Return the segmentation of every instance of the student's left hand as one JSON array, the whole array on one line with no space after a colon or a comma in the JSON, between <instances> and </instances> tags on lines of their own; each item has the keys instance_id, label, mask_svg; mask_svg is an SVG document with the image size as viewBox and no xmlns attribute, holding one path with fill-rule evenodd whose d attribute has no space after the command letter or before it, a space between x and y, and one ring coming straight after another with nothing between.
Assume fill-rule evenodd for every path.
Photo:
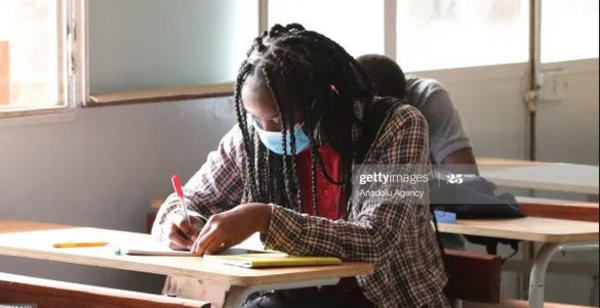
<instances>
[{"instance_id":1,"label":"student's left hand","mask_svg":"<svg viewBox=\"0 0 600 308\"><path fill-rule=\"evenodd\" d=\"M268 233L271 216L271 206L263 203L248 203L239 205L230 210L211 216L202 229L192 247L191 252L198 255L219 253L218 252L240 243L255 232Z\"/></svg>"}]
</instances>

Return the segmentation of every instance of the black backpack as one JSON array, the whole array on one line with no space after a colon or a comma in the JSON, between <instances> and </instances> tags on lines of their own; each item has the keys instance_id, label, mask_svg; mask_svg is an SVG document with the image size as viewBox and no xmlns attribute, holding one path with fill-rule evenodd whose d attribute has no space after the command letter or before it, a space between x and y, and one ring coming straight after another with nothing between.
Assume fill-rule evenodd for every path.
<instances>
[{"instance_id":1,"label":"black backpack","mask_svg":"<svg viewBox=\"0 0 600 308\"><path fill-rule=\"evenodd\" d=\"M526 217L521 211L514 196L508 193L495 193L496 185L482 177L478 176L463 178L461 184L451 183L445 180L429 181L431 209L455 213L457 218L462 219L510 218ZM518 250L518 245L519 241L507 239L483 237L468 235L464 235L469 242L485 246L488 254L497 254L497 247L498 243L509 245L513 250L512 257Z\"/></svg>"},{"instance_id":2,"label":"black backpack","mask_svg":"<svg viewBox=\"0 0 600 308\"><path fill-rule=\"evenodd\" d=\"M525 217L513 195L506 193L495 194L496 185L480 176L462 177L458 186L455 180L439 178L434 181L429 181L430 195L430 209L433 215L434 210L441 210L454 213L459 219L511 218ZM362 126L363 134L360 150L357 154L357 161L362 163L369 148L373 142L387 115L403 104L402 100L391 97L374 100L364 113ZM517 254L519 241L505 239L465 235L466 239L471 243L485 246L488 254L497 254L497 247L499 243L510 245L514 252L509 258ZM437 222L432 214L434 221L437 233Z\"/></svg>"}]
</instances>

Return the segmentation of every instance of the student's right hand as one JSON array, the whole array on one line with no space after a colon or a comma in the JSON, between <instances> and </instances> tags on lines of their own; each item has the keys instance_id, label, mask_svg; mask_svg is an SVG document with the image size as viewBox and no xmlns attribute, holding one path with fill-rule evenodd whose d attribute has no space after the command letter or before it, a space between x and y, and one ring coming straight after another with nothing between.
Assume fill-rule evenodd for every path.
<instances>
[{"instance_id":1,"label":"student's right hand","mask_svg":"<svg viewBox=\"0 0 600 308\"><path fill-rule=\"evenodd\" d=\"M189 216L191 225L190 225L182 214L174 214L169 216L168 222L164 225L169 241L169 248L176 250L190 250L200 231L203 227L205 222L201 218L191 215Z\"/></svg>"}]
</instances>

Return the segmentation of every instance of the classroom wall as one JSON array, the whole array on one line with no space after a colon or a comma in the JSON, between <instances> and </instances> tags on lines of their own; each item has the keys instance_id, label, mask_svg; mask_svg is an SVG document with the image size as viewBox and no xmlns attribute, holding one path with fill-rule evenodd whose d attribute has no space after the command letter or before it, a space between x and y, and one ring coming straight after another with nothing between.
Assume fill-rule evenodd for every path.
<instances>
[{"instance_id":1,"label":"classroom wall","mask_svg":"<svg viewBox=\"0 0 600 308\"><path fill-rule=\"evenodd\" d=\"M150 199L157 196L165 196L171 191L169 177L176 172L185 180L198 169L209 151L215 147L220 137L234 122L231 98L216 98L190 101L79 109L62 120L22 121L26 125L0 123L0 219L18 219L138 231L145 231L145 217ZM526 84L526 65L509 65L500 67L474 68L421 73L421 75L437 78L448 88L472 137L476 155L515 158L524 158L526 151L526 114L522 98ZM560 76L569 83L564 100L540 106L539 125L539 157L545 159L598 165L598 65L595 61L595 70L584 72L572 71ZM0 268L10 272L143 291L159 292L163 277L39 261L21 260L0 256ZM553 300L587 303L592 284L590 277L574 278L568 288L551 278L547 293ZM516 293L514 274L504 286L504 293ZM95 75L98 81L109 87L116 77ZM207 31L230 31L222 27L201 27ZM118 2L105 2L116 10ZM131 19L136 19L136 11L128 13ZM101 40L91 44L102 45Z\"/></svg>"},{"instance_id":2,"label":"classroom wall","mask_svg":"<svg viewBox=\"0 0 600 308\"><path fill-rule=\"evenodd\" d=\"M525 157L527 146L527 116L522 97L525 85L524 76L528 66L524 64L510 64L510 65L455 69L421 72L413 72L418 76L436 79L449 91L450 96L460 113L463 124L470 134L475 156L489 156L521 159Z\"/></svg>"},{"instance_id":3,"label":"classroom wall","mask_svg":"<svg viewBox=\"0 0 600 308\"><path fill-rule=\"evenodd\" d=\"M598 136L599 128L599 77L598 70L599 60L584 60L546 65L548 72L544 77L542 94L538 112L538 146L539 160L556 161L563 161L575 163L599 165L599 140Z\"/></svg>"},{"instance_id":4,"label":"classroom wall","mask_svg":"<svg viewBox=\"0 0 600 308\"><path fill-rule=\"evenodd\" d=\"M77 109L72 120L58 123L0 127L0 219L28 220L144 232L151 197L166 197L171 191L170 176L176 173L186 180L198 169L210 150L216 147L220 136L232 126L234 121L231 100L227 98L85 109ZM78 266L74 269L69 265L0 257L0 268L11 272L144 291L159 291L162 284L161 278L149 275L137 275L115 271Z\"/></svg>"},{"instance_id":5,"label":"classroom wall","mask_svg":"<svg viewBox=\"0 0 600 308\"><path fill-rule=\"evenodd\" d=\"M557 73L546 74L544 81L544 92L539 106L537 123L538 129L538 159L544 161L557 161L595 165L599 164L599 95L599 86L598 59L546 65L549 69L558 69ZM548 298L555 301L567 299L571 302L584 305L599 306L598 278L597 273L595 277L588 275L551 274L547 276ZM598 265L598 250L583 252L573 252L554 257L554 261L585 262ZM544 196L562 198L560 194L544 192L538 194ZM568 194L569 197L575 198L574 194ZM584 200L586 196L578 196ZM568 279L568 283L563 282Z\"/></svg>"}]
</instances>

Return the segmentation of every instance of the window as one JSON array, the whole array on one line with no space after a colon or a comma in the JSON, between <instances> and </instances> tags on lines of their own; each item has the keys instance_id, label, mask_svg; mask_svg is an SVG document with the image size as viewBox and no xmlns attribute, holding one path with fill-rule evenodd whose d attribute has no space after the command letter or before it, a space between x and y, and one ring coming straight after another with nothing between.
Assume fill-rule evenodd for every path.
<instances>
[{"instance_id":1,"label":"window","mask_svg":"<svg viewBox=\"0 0 600 308\"><path fill-rule=\"evenodd\" d=\"M600 25L599 20L599 0L579 0L575 1L557 0L551 1L543 1L541 4L541 62L546 63L599 57L599 40L598 38Z\"/></svg>"},{"instance_id":2,"label":"window","mask_svg":"<svg viewBox=\"0 0 600 308\"><path fill-rule=\"evenodd\" d=\"M524 0L397 0L397 61L405 71L416 71L528 62L528 38L529 2Z\"/></svg>"},{"instance_id":3,"label":"window","mask_svg":"<svg viewBox=\"0 0 600 308\"><path fill-rule=\"evenodd\" d=\"M2 0L0 15L0 117L6 117L12 114L43 110L54 110L67 107L70 103L68 98L70 76L67 72L68 54L71 49L67 42L67 25L72 12L71 1L25 0Z\"/></svg>"},{"instance_id":4,"label":"window","mask_svg":"<svg viewBox=\"0 0 600 308\"><path fill-rule=\"evenodd\" d=\"M384 35L383 11L384 0L306 0L300 1L278 0L268 0L268 18L269 27L277 23L284 25L293 22L299 23L308 29L317 31L335 41L345 48L348 53L355 57L369 53L384 53Z\"/></svg>"},{"instance_id":5,"label":"window","mask_svg":"<svg viewBox=\"0 0 600 308\"><path fill-rule=\"evenodd\" d=\"M175 1L153 0L102 0L88 2L89 54L89 84L91 95L88 105L93 106L138 102L176 100L209 96L231 95L237 72L247 50L258 33L258 0L180 0Z\"/></svg>"}]
</instances>

